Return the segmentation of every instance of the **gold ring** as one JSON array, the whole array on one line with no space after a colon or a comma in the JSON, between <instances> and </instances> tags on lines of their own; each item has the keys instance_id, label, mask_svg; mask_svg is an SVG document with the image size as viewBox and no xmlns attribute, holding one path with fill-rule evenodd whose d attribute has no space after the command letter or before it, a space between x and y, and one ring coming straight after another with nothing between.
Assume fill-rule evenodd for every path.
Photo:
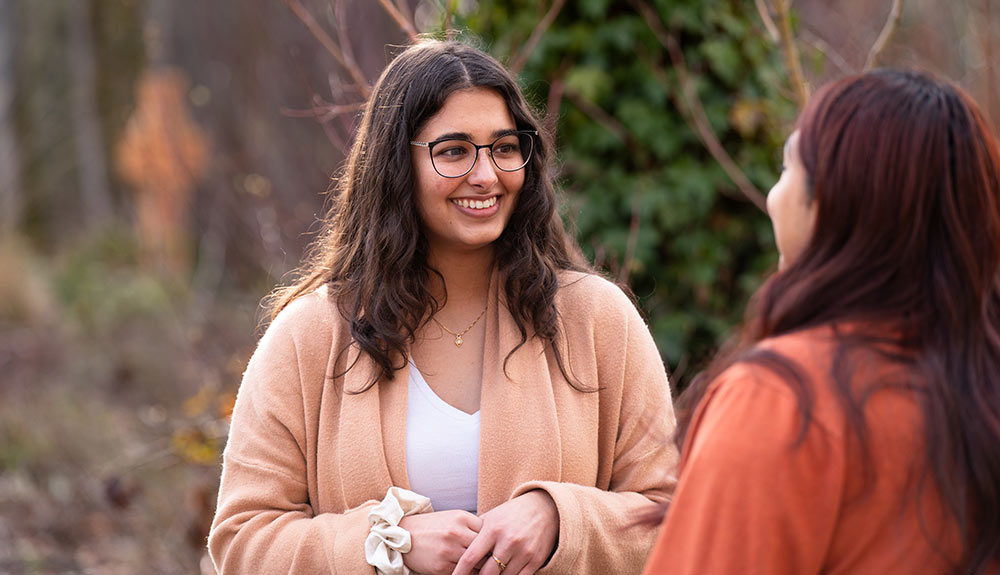
<instances>
[{"instance_id":1,"label":"gold ring","mask_svg":"<svg viewBox=\"0 0 1000 575\"><path fill-rule=\"evenodd\" d=\"M502 573L506 568L506 564L499 559L495 554L491 554L492 559L497 563L499 567L499 571Z\"/></svg>"}]
</instances>

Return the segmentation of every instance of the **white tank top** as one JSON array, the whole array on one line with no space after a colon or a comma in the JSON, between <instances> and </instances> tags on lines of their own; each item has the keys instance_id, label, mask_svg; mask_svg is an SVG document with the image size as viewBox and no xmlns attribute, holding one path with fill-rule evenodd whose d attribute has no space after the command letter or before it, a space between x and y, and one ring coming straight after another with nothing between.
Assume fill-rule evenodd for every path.
<instances>
[{"instance_id":1,"label":"white tank top","mask_svg":"<svg viewBox=\"0 0 1000 575\"><path fill-rule=\"evenodd\" d=\"M406 465L411 490L431 499L434 511L458 509L476 513L477 509L479 441L480 433L480 412L469 414L447 403L432 390L410 359L407 413L406 442Z\"/></svg>"}]
</instances>

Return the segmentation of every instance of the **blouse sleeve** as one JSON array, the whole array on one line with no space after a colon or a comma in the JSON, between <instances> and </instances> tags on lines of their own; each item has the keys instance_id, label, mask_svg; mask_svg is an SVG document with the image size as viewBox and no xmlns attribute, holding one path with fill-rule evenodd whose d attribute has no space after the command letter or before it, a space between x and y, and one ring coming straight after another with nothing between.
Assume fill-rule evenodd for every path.
<instances>
[{"instance_id":1,"label":"blouse sleeve","mask_svg":"<svg viewBox=\"0 0 1000 575\"><path fill-rule=\"evenodd\" d=\"M802 421L792 389L763 368L738 364L722 374L711 386L696 414L686 446L678 487L645 571L646 575L663 574L691 575L709 573L755 573L773 575L819 573L835 526L846 468L844 451L833 433L814 418L801 442L797 442Z\"/></svg>"},{"instance_id":2,"label":"blouse sleeve","mask_svg":"<svg viewBox=\"0 0 1000 575\"><path fill-rule=\"evenodd\" d=\"M607 337L598 336L596 347L601 388L621 390L620 400L612 423L616 428L610 484L607 489L564 482L534 481L520 486L514 496L536 489L544 489L555 501L560 516L560 532L556 550L549 562L539 571L539 575L558 575L576 573L640 573L653 542L656 527L636 525L637 519L655 503L666 501L674 489L677 455L672 442L674 418L668 382L662 359L644 322L634 307L616 287L619 297L615 301L617 310L625 310L624 330L614 330L610 324L597 326ZM602 425L608 422L602 414Z\"/></svg>"},{"instance_id":3,"label":"blouse sleeve","mask_svg":"<svg viewBox=\"0 0 1000 575\"><path fill-rule=\"evenodd\" d=\"M328 513L316 514L309 499L307 484L305 409L302 389L303 379L324 378L330 347L323 348L322 322L314 316L303 323L303 309L292 311L298 300L279 315L262 339L244 375L234 410L229 438L225 451L217 511L209 537L210 552L220 575L254 573L262 574L309 573L344 574L375 573L364 557L364 540L368 534L367 512L377 502L372 501L340 514Z\"/></svg>"}]
</instances>

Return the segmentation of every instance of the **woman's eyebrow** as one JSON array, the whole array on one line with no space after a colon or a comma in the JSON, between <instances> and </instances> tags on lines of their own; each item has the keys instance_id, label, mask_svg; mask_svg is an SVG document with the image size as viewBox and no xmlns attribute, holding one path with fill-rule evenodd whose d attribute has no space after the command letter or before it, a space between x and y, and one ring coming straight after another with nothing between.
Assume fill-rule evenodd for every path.
<instances>
[{"instance_id":1,"label":"woman's eyebrow","mask_svg":"<svg viewBox=\"0 0 1000 575\"><path fill-rule=\"evenodd\" d=\"M448 132L437 137L432 141L450 140L454 139L461 140L466 140L471 141L471 137L469 134L462 132Z\"/></svg>"},{"instance_id":2,"label":"woman's eyebrow","mask_svg":"<svg viewBox=\"0 0 1000 575\"><path fill-rule=\"evenodd\" d=\"M452 140L464 140L472 142L473 140L470 134L463 132L450 132L441 135L435 138L431 141ZM517 131L517 128L507 128L493 131L490 136L491 140L495 140L501 137Z\"/></svg>"},{"instance_id":3,"label":"woman's eyebrow","mask_svg":"<svg viewBox=\"0 0 1000 575\"><path fill-rule=\"evenodd\" d=\"M506 129L496 130L491 134L491 138L495 140L499 138L510 134L518 130L515 128L508 128Z\"/></svg>"}]
</instances>

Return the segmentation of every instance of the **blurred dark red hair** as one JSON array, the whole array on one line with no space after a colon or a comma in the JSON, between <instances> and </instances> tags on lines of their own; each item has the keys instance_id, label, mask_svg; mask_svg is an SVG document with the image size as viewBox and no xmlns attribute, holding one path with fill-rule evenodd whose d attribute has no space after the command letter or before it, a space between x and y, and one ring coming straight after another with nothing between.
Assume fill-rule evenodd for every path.
<instances>
[{"instance_id":1,"label":"blurred dark red hair","mask_svg":"<svg viewBox=\"0 0 1000 575\"><path fill-rule=\"evenodd\" d=\"M814 234L804 251L788 268L770 278L752 299L742 336L693 383L678 402L677 447L682 448L694 411L713 377L739 360L764 364L784 377L797 393L806 428L810 415L809 385L791 358L768 356L752 349L759 340L815 326L852 322L874 328L840 336L843 358L859 347L890 342L895 351L890 360L904 363L927 388L920 398L925 421L928 476L934 479L963 533L964 552L957 573L983 572L991 561L1000 561L1000 292L1000 156L992 129L972 100L956 86L914 71L881 70L839 80L820 89L799 118L799 153L809 177L809 192L817 204ZM853 397L846 382L851 370L833 374L853 427L864 440L863 399Z\"/></svg>"}]
</instances>

